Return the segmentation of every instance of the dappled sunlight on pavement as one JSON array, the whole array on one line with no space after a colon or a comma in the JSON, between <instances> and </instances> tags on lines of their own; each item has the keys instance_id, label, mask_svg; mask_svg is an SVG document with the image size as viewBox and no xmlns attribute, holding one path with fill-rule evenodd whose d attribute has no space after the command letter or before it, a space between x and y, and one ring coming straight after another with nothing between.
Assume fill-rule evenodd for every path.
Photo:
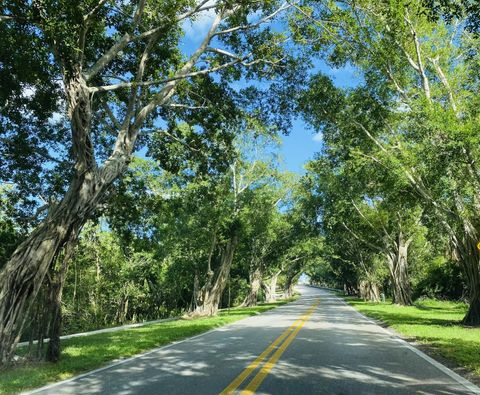
<instances>
[{"instance_id":1,"label":"dappled sunlight on pavement","mask_svg":"<svg viewBox=\"0 0 480 395\"><path fill-rule=\"evenodd\" d=\"M271 353L278 353L278 359L267 361L270 355L253 367L247 379L241 380L238 389L245 388L259 371L265 370L255 394L442 394L447 395L472 393L453 377L443 372L407 347L391 334L364 318L339 299L326 291L308 287L300 287L303 296L297 301L173 345L161 348L118 364L44 390L43 394L153 394L219 394L248 366L277 340L288 335L291 340L279 344ZM293 330L302 316L306 317L300 328Z\"/></svg>"}]
</instances>

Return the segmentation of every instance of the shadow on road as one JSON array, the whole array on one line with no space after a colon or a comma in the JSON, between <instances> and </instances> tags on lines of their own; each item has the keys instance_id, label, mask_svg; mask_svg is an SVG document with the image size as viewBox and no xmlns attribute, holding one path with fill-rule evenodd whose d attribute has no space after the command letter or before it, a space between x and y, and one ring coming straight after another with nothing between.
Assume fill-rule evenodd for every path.
<instances>
[{"instance_id":1,"label":"shadow on road","mask_svg":"<svg viewBox=\"0 0 480 395\"><path fill-rule=\"evenodd\" d=\"M323 291L320 294L321 302L317 310L300 332L270 373L260 389L265 388L261 393L284 394L310 393L333 394L467 394L460 385L423 360L389 335L354 312L351 307L345 305L336 297ZM53 387L49 393L62 394L70 393L135 394L211 394L218 393L319 298L319 291L306 292L300 300L198 337L167 348L160 349L135 359L97 373L78 379L60 387Z\"/></svg>"}]
</instances>

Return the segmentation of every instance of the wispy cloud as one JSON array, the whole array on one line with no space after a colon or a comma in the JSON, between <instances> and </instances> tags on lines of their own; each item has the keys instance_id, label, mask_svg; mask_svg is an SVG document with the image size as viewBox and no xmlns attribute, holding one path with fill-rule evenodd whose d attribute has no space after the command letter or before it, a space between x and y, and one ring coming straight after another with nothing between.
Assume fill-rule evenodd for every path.
<instances>
[{"instance_id":1,"label":"wispy cloud","mask_svg":"<svg viewBox=\"0 0 480 395\"><path fill-rule=\"evenodd\" d=\"M211 26L216 14L214 9L209 9L197 15L194 20L187 19L183 24L183 28L185 33L185 37L192 42L196 42L200 41ZM215 4L216 0L211 0L206 4L206 6Z\"/></svg>"},{"instance_id":2,"label":"wispy cloud","mask_svg":"<svg viewBox=\"0 0 480 395\"><path fill-rule=\"evenodd\" d=\"M318 143L322 143L323 141L323 134L320 132L319 132L315 134L312 138L313 141Z\"/></svg>"}]
</instances>

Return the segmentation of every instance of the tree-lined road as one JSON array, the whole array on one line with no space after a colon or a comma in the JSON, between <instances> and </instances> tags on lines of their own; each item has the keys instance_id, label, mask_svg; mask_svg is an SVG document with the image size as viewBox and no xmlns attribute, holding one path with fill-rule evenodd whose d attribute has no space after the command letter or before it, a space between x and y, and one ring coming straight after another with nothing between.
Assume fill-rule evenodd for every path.
<instances>
[{"instance_id":1,"label":"tree-lined road","mask_svg":"<svg viewBox=\"0 0 480 395\"><path fill-rule=\"evenodd\" d=\"M425 356L360 315L355 310L327 291L308 287L300 287L302 297L295 302L176 344L158 349L143 355L53 386L38 390L33 393L50 394L215 394L221 393L299 394L480 394L479 389L447 369L434 364Z\"/></svg>"}]
</instances>

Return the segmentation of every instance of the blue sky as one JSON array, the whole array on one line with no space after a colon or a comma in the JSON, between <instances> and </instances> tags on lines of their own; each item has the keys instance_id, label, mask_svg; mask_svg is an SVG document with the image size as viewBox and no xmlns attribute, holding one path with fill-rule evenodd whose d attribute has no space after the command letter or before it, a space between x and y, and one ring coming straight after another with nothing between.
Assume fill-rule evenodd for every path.
<instances>
[{"instance_id":1,"label":"blue sky","mask_svg":"<svg viewBox=\"0 0 480 395\"><path fill-rule=\"evenodd\" d=\"M290 135L282 137L283 142L280 153L283 158L284 165L287 170L299 173L304 173L303 166L305 162L313 158L314 154L319 151L322 145L322 137L320 133L315 133L302 119L297 119L294 123ZM353 67L349 66L339 69L332 69L320 62L314 70L320 71L330 76L336 85L343 88L352 87L359 83L359 77L357 76Z\"/></svg>"},{"instance_id":2,"label":"blue sky","mask_svg":"<svg viewBox=\"0 0 480 395\"><path fill-rule=\"evenodd\" d=\"M292 130L288 136L282 136L283 143L280 149L280 154L283 159L283 165L285 169L293 172L302 173L304 163L313 157L315 152L319 151L321 147L322 141L320 133L317 135L301 120L294 121Z\"/></svg>"}]
</instances>

